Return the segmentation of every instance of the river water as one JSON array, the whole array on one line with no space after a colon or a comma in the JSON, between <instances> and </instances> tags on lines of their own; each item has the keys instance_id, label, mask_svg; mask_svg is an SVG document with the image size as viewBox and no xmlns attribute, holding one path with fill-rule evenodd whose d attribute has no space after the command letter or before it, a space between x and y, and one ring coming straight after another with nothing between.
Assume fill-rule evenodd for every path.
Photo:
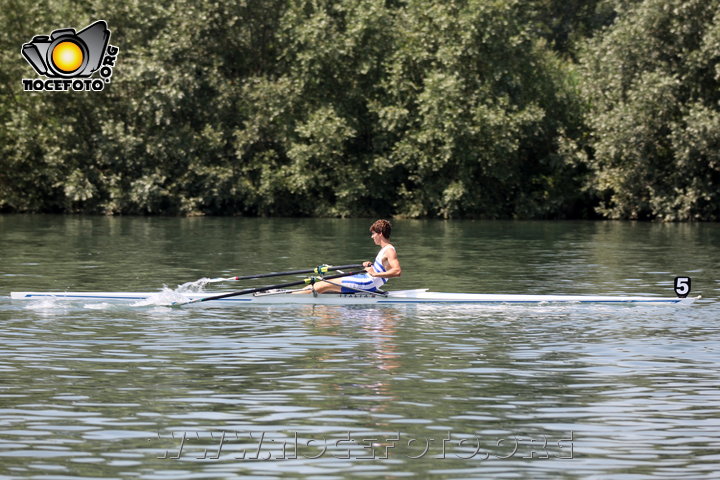
<instances>
[{"instance_id":1,"label":"river water","mask_svg":"<svg viewBox=\"0 0 720 480\"><path fill-rule=\"evenodd\" d=\"M322 263L343 264L370 259L377 253L368 233L369 220L202 218L119 218L52 216L0 216L0 479L133 478L154 479L255 478L559 478L717 478L720 449L720 225L599 222L486 222L396 221L393 235L405 273L387 287L487 293L640 294L673 296L673 276L690 276L701 301L687 307L610 305L306 307L206 305L198 308L133 307L92 302L10 301L10 290L80 290L151 291L202 278L304 268Z\"/></svg>"}]
</instances>

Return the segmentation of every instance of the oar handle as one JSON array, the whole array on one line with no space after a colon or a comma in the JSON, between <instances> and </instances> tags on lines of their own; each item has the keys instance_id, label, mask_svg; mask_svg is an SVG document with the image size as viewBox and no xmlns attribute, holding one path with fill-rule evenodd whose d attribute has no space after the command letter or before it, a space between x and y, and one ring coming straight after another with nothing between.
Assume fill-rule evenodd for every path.
<instances>
[{"instance_id":1,"label":"oar handle","mask_svg":"<svg viewBox=\"0 0 720 480\"><path fill-rule=\"evenodd\" d=\"M179 305L202 302L227 298L237 296L261 292L274 289L289 287L312 283L319 281L327 280L365 273L365 270L357 270L357 271L318 277L310 277L300 281L296 281L272 285L263 287L251 288L229 293L196 299L183 303L175 303L172 305Z\"/></svg>"}]
</instances>

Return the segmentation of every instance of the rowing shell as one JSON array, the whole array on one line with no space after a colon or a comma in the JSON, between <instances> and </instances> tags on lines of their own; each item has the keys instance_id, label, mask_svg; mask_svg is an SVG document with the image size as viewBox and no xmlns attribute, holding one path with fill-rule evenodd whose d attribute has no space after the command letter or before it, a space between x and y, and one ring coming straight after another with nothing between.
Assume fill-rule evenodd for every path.
<instances>
[{"instance_id":1,"label":"rowing shell","mask_svg":"<svg viewBox=\"0 0 720 480\"><path fill-rule=\"evenodd\" d=\"M701 297L674 298L643 296L550 295L489 294L455 293L431 292L426 289L391 291L383 295L358 293L352 294L322 294L315 296L311 294L292 294L288 291L269 292L218 299L210 303L217 303L238 305L253 304L311 304L334 305L378 305L401 304L555 304L559 303L582 304L640 304L663 305L684 305L691 304ZM11 292L11 300L31 300L46 299L66 301L118 301L131 302L135 305L169 305L199 298L207 297L209 293L141 292Z\"/></svg>"}]
</instances>

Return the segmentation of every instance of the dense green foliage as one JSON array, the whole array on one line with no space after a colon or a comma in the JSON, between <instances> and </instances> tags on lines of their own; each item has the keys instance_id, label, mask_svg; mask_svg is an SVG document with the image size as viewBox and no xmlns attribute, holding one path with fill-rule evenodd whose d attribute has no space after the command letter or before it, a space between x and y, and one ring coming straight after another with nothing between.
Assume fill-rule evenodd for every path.
<instances>
[{"instance_id":1,"label":"dense green foliage","mask_svg":"<svg viewBox=\"0 0 720 480\"><path fill-rule=\"evenodd\" d=\"M567 218L603 215L608 217L717 220L720 215L720 65L720 0L535 0L527 2L516 0L160 0L156 2L37 1L4 0L0 19L0 210L108 213L366 216L371 215L459 218ZM23 92L20 79L36 75L19 54L21 44L57 28L81 28L98 19L106 19L120 53L112 82L103 92Z\"/></svg>"},{"instance_id":2,"label":"dense green foliage","mask_svg":"<svg viewBox=\"0 0 720 480\"><path fill-rule=\"evenodd\" d=\"M587 115L590 136L588 143L594 153L588 159L595 173L591 183L603 199L599 211L610 218L658 218L666 220L685 220L689 219L720 220L720 0L645 0L623 12L613 27L589 43L582 59L584 98L590 103Z\"/></svg>"}]
</instances>

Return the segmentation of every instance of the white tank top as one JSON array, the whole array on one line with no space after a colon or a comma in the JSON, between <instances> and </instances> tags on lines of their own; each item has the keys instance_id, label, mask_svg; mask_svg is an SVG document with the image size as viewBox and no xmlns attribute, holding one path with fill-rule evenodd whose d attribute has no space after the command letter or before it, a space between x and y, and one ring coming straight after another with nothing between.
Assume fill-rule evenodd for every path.
<instances>
[{"instance_id":1,"label":"white tank top","mask_svg":"<svg viewBox=\"0 0 720 480\"><path fill-rule=\"evenodd\" d=\"M382 261L384 257L384 253L386 249L395 247L391 245L385 245L378 253L374 261L373 266L376 272L386 272L385 268ZM384 285L388 280L387 278L373 277L373 281L377 287Z\"/></svg>"}]
</instances>

